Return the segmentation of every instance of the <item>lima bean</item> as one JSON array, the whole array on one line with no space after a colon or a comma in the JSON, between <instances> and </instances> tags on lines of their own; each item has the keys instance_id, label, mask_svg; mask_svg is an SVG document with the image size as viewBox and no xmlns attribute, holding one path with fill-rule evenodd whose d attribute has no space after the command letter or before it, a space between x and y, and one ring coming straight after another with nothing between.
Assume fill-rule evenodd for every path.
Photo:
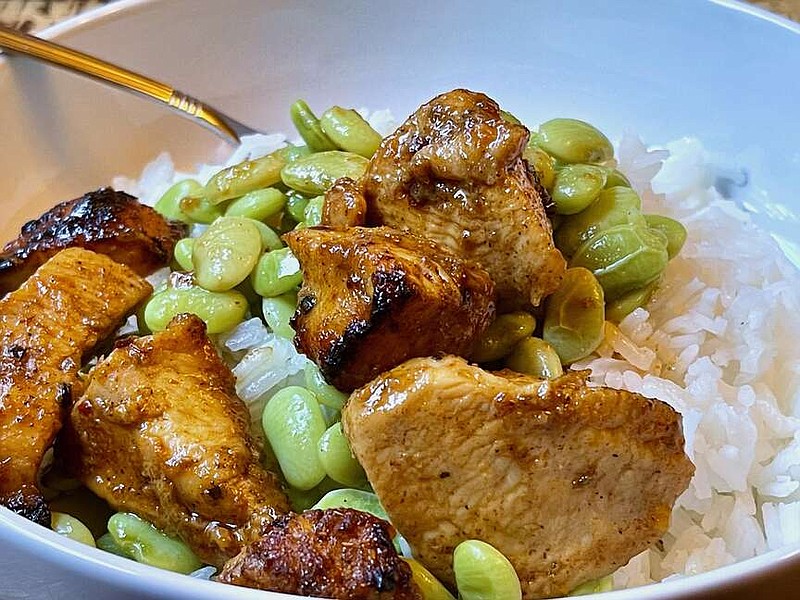
<instances>
[{"instance_id":1,"label":"lima bean","mask_svg":"<svg viewBox=\"0 0 800 600\"><path fill-rule=\"evenodd\" d=\"M552 191L552 197L557 213L565 215L573 215L583 210L591 204L599 195L606 183L607 177L606 173L603 169L593 165L577 164L573 165L566 165L557 172Z\"/></svg>"},{"instance_id":2,"label":"lima bean","mask_svg":"<svg viewBox=\"0 0 800 600\"><path fill-rule=\"evenodd\" d=\"M197 286L189 287L169 287L153 295L146 304L144 311L144 322L152 332L164 330L172 319L179 314L186 313L195 314L206 323L208 333L212 334L225 332L233 328L243 320L248 308L247 298L237 291L211 292Z\"/></svg>"},{"instance_id":3,"label":"lima bean","mask_svg":"<svg viewBox=\"0 0 800 600\"><path fill-rule=\"evenodd\" d=\"M213 222L195 241L192 251L192 260L197 284L208 291L221 292L231 289L246 279L258 262L262 247L261 233L251 220L243 217L222 217Z\"/></svg>"},{"instance_id":4,"label":"lima bean","mask_svg":"<svg viewBox=\"0 0 800 600\"><path fill-rule=\"evenodd\" d=\"M556 118L542 124L539 128L536 143L549 154L558 160L567 163L601 163L613 158L613 148L607 137L591 124L576 119Z\"/></svg>"},{"instance_id":5,"label":"lima bean","mask_svg":"<svg viewBox=\"0 0 800 600\"><path fill-rule=\"evenodd\" d=\"M594 202L585 209L577 214L564 219L554 234L554 240L558 248L567 256L572 256L580 246L599 232L616 225L626 224L641 225L646 223L640 211L641 201L637 193L633 189L622 187L614 187L602 191Z\"/></svg>"},{"instance_id":6,"label":"lima bean","mask_svg":"<svg viewBox=\"0 0 800 600\"><path fill-rule=\"evenodd\" d=\"M646 226L623 224L602 231L581 246L568 264L573 267L583 267L591 270L603 288L607 300L613 301L631 291L648 285L659 278L669 260L664 233L652 230Z\"/></svg>"},{"instance_id":7,"label":"lima bean","mask_svg":"<svg viewBox=\"0 0 800 600\"><path fill-rule=\"evenodd\" d=\"M288 247L277 249L262 255L253 271L251 280L254 290L263 297L272 297L281 295L295 288L302 280L302 273L299 262Z\"/></svg>"},{"instance_id":8,"label":"lima bean","mask_svg":"<svg viewBox=\"0 0 800 600\"><path fill-rule=\"evenodd\" d=\"M323 196L319 196L309 200L304 210L304 215L303 222L305 226L312 227L320 225L322 221L322 216L325 197Z\"/></svg>"},{"instance_id":9,"label":"lima bean","mask_svg":"<svg viewBox=\"0 0 800 600\"><path fill-rule=\"evenodd\" d=\"M105 533L96 540L96 547L102 550L125 558L130 558L119 544L113 538L110 533Z\"/></svg>"},{"instance_id":10,"label":"lima bean","mask_svg":"<svg viewBox=\"0 0 800 600\"><path fill-rule=\"evenodd\" d=\"M297 303L297 296L295 292L289 292L276 297L266 298L262 299L262 313L265 321L272 331L277 335L288 339L292 339L295 333L291 325L291 319L296 309Z\"/></svg>"},{"instance_id":11,"label":"lima bean","mask_svg":"<svg viewBox=\"0 0 800 600\"><path fill-rule=\"evenodd\" d=\"M331 491L324 496L315 504L313 508L322 510L330 508L349 508L365 512L384 520L389 521L386 511L381 504L377 496L373 493L357 489L344 488Z\"/></svg>"},{"instance_id":12,"label":"lima bean","mask_svg":"<svg viewBox=\"0 0 800 600\"><path fill-rule=\"evenodd\" d=\"M312 362L308 362L304 369L304 379L305 387L312 391L315 395L320 403L332 409L340 411L348 397L333 386L328 384L318 367Z\"/></svg>"},{"instance_id":13,"label":"lima bean","mask_svg":"<svg viewBox=\"0 0 800 600\"><path fill-rule=\"evenodd\" d=\"M154 206L155 210L168 219L181 221L189 223L190 219L181 209L180 203L182 199L188 196L201 196L203 193L203 186L195 180L187 179L178 182L171 186L161 197Z\"/></svg>"},{"instance_id":14,"label":"lima bean","mask_svg":"<svg viewBox=\"0 0 800 600\"><path fill-rule=\"evenodd\" d=\"M109 519L108 528L111 538L126 556L142 563L180 573L187 574L199 568L203 565L185 543L175 538L170 537L158 530L155 526L131 513L117 513Z\"/></svg>"},{"instance_id":15,"label":"lima bean","mask_svg":"<svg viewBox=\"0 0 800 600\"><path fill-rule=\"evenodd\" d=\"M336 146L323 130L318 119L304 100L299 99L290 106L290 117L296 129L308 147L312 152L316 152L332 150L336 149Z\"/></svg>"},{"instance_id":16,"label":"lima bean","mask_svg":"<svg viewBox=\"0 0 800 600\"><path fill-rule=\"evenodd\" d=\"M327 475L337 482L350 487L363 487L366 482L366 476L363 469L352 453L349 443L342 430L341 422L337 422L327 429L320 439L318 446L319 458Z\"/></svg>"},{"instance_id":17,"label":"lima bean","mask_svg":"<svg viewBox=\"0 0 800 600\"><path fill-rule=\"evenodd\" d=\"M412 573L412 578L420 590L423 600L456 600L440 581L418 561L412 558L403 558L410 566Z\"/></svg>"},{"instance_id":18,"label":"lima bean","mask_svg":"<svg viewBox=\"0 0 800 600\"><path fill-rule=\"evenodd\" d=\"M250 192L241 197L234 200L228 205L225 211L225 216L234 216L245 217L259 221L264 221L280 213L283 209L286 203L287 199L286 195L276 188L265 188Z\"/></svg>"},{"instance_id":19,"label":"lima bean","mask_svg":"<svg viewBox=\"0 0 800 600\"><path fill-rule=\"evenodd\" d=\"M355 180L359 179L365 172L369 161L362 156L353 153L340 151L327 151L309 155L285 166L280 172L280 176L284 184L302 193L317 196L325 193L333 184L336 180L342 177L349 177Z\"/></svg>"},{"instance_id":20,"label":"lima bean","mask_svg":"<svg viewBox=\"0 0 800 600\"><path fill-rule=\"evenodd\" d=\"M246 219L249 221L257 228L260 236L262 250L270 251L279 249L283 247L283 244L278 235L270 226L262 222L251 219Z\"/></svg>"},{"instance_id":21,"label":"lima bean","mask_svg":"<svg viewBox=\"0 0 800 600\"><path fill-rule=\"evenodd\" d=\"M93 547L96 545L93 535L86 525L74 516L65 513L53 511L51 514L51 529L60 535L67 537L76 541Z\"/></svg>"},{"instance_id":22,"label":"lima bean","mask_svg":"<svg viewBox=\"0 0 800 600\"><path fill-rule=\"evenodd\" d=\"M174 251L174 256L175 260L182 270L187 271L192 271L193 269L192 254L195 238L182 238L175 244Z\"/></svg>"},{"instance_id":23,"label":"lima bean","mask_svg":"<svg viewBox=\"0 0 800 600\"><path fill-rule=\"evenodd\" d=\"M382 137L355 110L334 106L326 111L320 118L320 126L331 141L343 150L360 155L368 159L372 157L382 141Z\"/></svg>"},{"instance_id":24,"label":"lima bean","mask_svg":"<svg viewBox=\"0 0 800 600\"><path fill-rule=\"evenodd\" d=\"M520 583L517 575L512 565L504 555L492 546L480 540L466 540L458 545L453 554L453 569L460 598L464 600L520 600L522 596Z\"/></svg>"},{"instance_id":25,"label":"lima bean","mask_svg":"<svg viewBox=\"0 0 800 600\"><path fill-rule=\"evenodd\" d=\"M300 160L299 156L307 153L308 149L303 147L287 146L260 158L245 161L224 169L215 174L206 184L204 189L207 199L213 204L217 204L226 200L239 197L255 190L271 187L281 182L281 170L294 160Z\"/></svg>"},{"instance_id":26,"label":"lima bean","mask_svg":"<svg viewBox=\"0 0 800 600\"><path fill-rule=\"evenodd\" d=\"M523 340L516 345L505 361L506 368L542 379L555 379L563 374L562 364L559 355L551 345L539 338L530 337Z\"/></svg>"},{"instance_id":27,"label":"lima bean","mask_svg":"<svg viewBox=\"0 0 800 600\"><path fill-rule=\"evenodd\" d=\"M631 188L632 186L628 178L622 172L615 168L608 167L604 167L607 177L605 188L618 187L626 187Z\"/></svg>"},{"instance_id":28,"label":"lima bean","mask_svg":"<svg viewBox=\"0 0 800 600\"><path fill-rule=\"evenodd\" d=\"M299 386L290 386L277 391L267 403L262 414L262 427L287 481L292 487L302 490L308 490L316 486L324 479L326 472L319 458L318 447L319 441L326 430L326 424L317 400L311 392Z\"/></svg>"},{"instance_id":29,"label":"lima bean","mask_svg":"<svg viewBox=\"0 0 800 600\"><path fill-rule=\"evenodd\" d=\"M286 210L296 224L297 223L302 222L305 216L305 209L309 202L309 198L292 189L287 192L287 201Z\"/></svg>"},{"instance_id":30,"label":"lima bean","mask_svg":"<svg viewBox=\"0 0 800 600\"><path fill-rule=\"evenodd\" d=\"M652 229L662 232L666 236L667 242L667 251L670 259L674 258L680 251L686 241L687 235L687 229L679 222L666 216L654 214L646 214L644 217L648 226Z\"/></svg>"},{"instance_id":31,"label":"lima bean","mask_svg":"<svg viewBox=\"0 0 800 600\"><path fill-rule=\"evenodd\" d=\"M605 317L603 289L590 271L584 268L570 268L565 271L560 287L548 298L545 308L545 318L542 338L555 349L563 364L569 364L585 357L595 350L602 340Z\"/></svg>"},{"instance_id":32,"label":"lima bean","mask_svg":"<svg viewBox=\"0 0 800 600\"><path fill-rule=\"evenodd\" d=\"M606 316L607 320L617 323L621 322L625 317L636 309L645 305L648 303L658 285L659 281L657 280L644 287L633 290L614 300L606 304Z\"/></svg>"},{"instance_id":33,"label":"lima bean","mask_svg":"<svg viewBox=\"0 0 800 600\"><path fill-rule=\"evenodd\" d=\"M517 343L531 335L535 329L536 323L535 318L524 310L498 316L489 326L478 340L470 358L476 362L489 362L501 359L507 355Z\"/></svg>"}]
</instances>

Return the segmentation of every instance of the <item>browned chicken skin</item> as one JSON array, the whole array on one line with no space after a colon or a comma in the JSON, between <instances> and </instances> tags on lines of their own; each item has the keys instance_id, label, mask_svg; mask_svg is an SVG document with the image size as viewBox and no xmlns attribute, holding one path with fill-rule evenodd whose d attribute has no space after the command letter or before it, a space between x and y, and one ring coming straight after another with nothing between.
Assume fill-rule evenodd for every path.
<instances>
[{"instance_id":1,"label":"browned chicken skin","mask_svg":"<svg viewBox=\"0 0 800 600\"><path fill-rule=\"evenodd\" d=\"M0 503L45 526L50 526L50 513L36 486L37 474L46 450L51 446L61 426L63 414L79 391L78 371L83 357L112 332L136 306L152 292L151 286L128 268L102 255L78 248L63 250L48 261L18 289L0 299Z\"/></svg>"},{"instance_id":2,"label":"browned chicken skin","mask_svg":"<svg viewBox=\"0 0 800 600\"><path fill-rule=\"evenodd\" d=\"M362 183L367 206L367 224L407 229L439 243L462 257L476 261L488 271L496 285L498 304L503 311L537 304L556 289L565 268L565 261L553 244L551 226L544 210L542 197L547 195L521 155L530 135L526 128L504 120L496 103L484 94L458 89L439 96L422 106L399 128L384 140L371 160ZM335 195L330 201L341 206Z\"/></svg>"},{"instance_id":3,"label":"browned chicken skin","mask_svg":"<svg viewBox=\"0 0 800 600\"><path fill-rule=\"evenodd\" d=\"M202 560L218 566L237 553L244 544L260 535L261 529L290 507L275 477L261 466L257 449L249 434L249 410L234 393L234 378L206 336L204 323L194 315L178 315L165 331L123 343L92 371L84 396L74 404L67 433L71 459L83 483L117 510L134 512L170 534L182 537Z\"/></svg>"},{"instance_id":4,"label":"browned chicken skin","mask_svg":"<svg viewBox=\"0 0 800 600\"><path fill-rule=\"evenodd\" d=\"M512 562L520 578L525 599L563 595L584 581L609 573L658 540L667 529L674 500L685 490L695 469L684 453L680 416L666 404L624 391L587 386L584 372L571 372L553 381L544 381L507 371L491 374L456 357L414 359L386 373L352 394L341 418L352 449L393 522L429 570L452 585L452 551L464 539L480 539L496 547Z\"/></svg>"},{"instance_id":5,"label":"browned chicken skin","mask_svg":"<svg viewBox=\"0 0 800 600\"><path fill-rule=\"evenodd\" d=\"M169 222L151 208L143 205L130 195L106 187L72 200L60 203L36 219L25 224L18 238L8 243L0 254L0 295L16 288L49 258L64 248L78 246L109 256L117 262L127 265L140 275L146 275L157 268L167 265L171 258L175 242L185 234L184 225Z\"/></svg>"},{"instance_id":6,"label":"browned chicken skin","mask_svg":"<svg viewBox=\"0 0 800 600\"><path fill-rule=\"evenodd\" d=\"M295 342L299 349L318 364L327 380L342 390L349 391L365 383L382 372L412 357L442 353L466 354L494 317L493 284L487 273L476 264L461 259L431 242L410 234L381 227L377 228L306 228L286 234L284 238L303 267L304 280L293 323L296 331Z\"/></svg>"},{"instance_id":7,"label":"browned chicken skin","mask_svg":"<svg viewBox=\"0 0 800 600\"><path fill-rule=\"evenodd\" d=\"M219 578L220 582L260 589L307 596L356 600L422 600L422 596L412 579L410 567L398 555L392 543L393 529L388 523L369 514L351 509L309 510L301 514L289 514L281 517L268 527L262 538L251 544L226 564Z\"/></svg>"},{"instance_id":8,"label":"browned chicken skin","mask_svg":"<svg viewBox=\"0 0 800 600\"><path fill-rule=\"evenodd\" d=\"M334 227L354 227L364 225L367 212L367 205L363 193L362 184L347 177L343 177L337 180L333 186L326 192L321 222L322 225Z\"/></svg>"}]
</instances>

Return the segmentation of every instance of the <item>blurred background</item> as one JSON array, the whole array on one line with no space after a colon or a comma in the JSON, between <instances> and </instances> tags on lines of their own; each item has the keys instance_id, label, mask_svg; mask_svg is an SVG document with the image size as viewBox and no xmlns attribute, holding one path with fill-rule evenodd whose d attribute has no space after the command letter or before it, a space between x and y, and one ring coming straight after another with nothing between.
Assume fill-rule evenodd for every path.
<instances>
[{"instance_id":1,"label":"blurred background","mask_svg":"<svg viewBox=\"0 0 800 600\"><path fill-rule=\"evenodd\" d=\"M27 32L38 31L63 19L79 13L115 1L113 0L0 0L0 23L20 29ZM752 0L751 3L794 20L800 21L800 0Z\"/></svg>"}]
</instances>

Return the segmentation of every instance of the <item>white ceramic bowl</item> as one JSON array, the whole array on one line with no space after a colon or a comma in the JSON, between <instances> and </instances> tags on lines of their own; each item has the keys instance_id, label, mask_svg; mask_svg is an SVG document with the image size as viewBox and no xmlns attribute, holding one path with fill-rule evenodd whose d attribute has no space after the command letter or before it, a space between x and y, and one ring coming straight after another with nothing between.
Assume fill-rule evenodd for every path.
<instances>
[{"instance_id":1,"label":"white ceramic bowl","mask_svg":"<svg viewBox=\"0 0 800 600\"><path fill-rule=\"evenodd\" d=\"M359 2L170 0L125 0L52 28L43 35L162 79L254 125L279 131L289 129L287 106L300 96L315 106L338 104L390 108L401 118L436 93L458 86L484 90L525 121L540 122L557 115L585 118L617 138L626 128L638 132L652 144L691 134L703 140L707 148L749 167L752 184L793 205L754 205L758 221L787 240L786 248L800 241L796 216L800 203L800 27L742 4L729 2L624 0L593 4L578 0L483 2ZM224 150L223 144L203 130L150 103L23 59L0 60L0 231L9 239L21 223L55 203L108 183L115 174L137 175L145 163L166 148L185 169ZM199 581L157 570L76 544L0 508L0 595L4 598L142 598L209 599L286 597ZM793 546L702 575L605 596L611 599L794 597L800 586L800 546Z\"/></svg>"}]
</instances>

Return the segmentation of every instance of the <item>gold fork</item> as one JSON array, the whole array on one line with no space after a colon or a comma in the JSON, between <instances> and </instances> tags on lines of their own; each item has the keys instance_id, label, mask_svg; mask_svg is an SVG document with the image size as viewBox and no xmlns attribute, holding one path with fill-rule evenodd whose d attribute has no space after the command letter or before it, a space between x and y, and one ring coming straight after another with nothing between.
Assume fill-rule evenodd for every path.
<instances>
[{"instance_id":1,"label":"gold fork","mask_svg":"<svg viewBox=\"0 0 800 600\"><path fill-rule=\"evenodd\" d=\"M232 118L218 110L166 84L76 50L26 34L0 24L0 48L30 57L124 90L133 92L164 104L208 129L233 144L238 144L242 135L256 134L260 132Z\"/></svg>"}]
</instances>

